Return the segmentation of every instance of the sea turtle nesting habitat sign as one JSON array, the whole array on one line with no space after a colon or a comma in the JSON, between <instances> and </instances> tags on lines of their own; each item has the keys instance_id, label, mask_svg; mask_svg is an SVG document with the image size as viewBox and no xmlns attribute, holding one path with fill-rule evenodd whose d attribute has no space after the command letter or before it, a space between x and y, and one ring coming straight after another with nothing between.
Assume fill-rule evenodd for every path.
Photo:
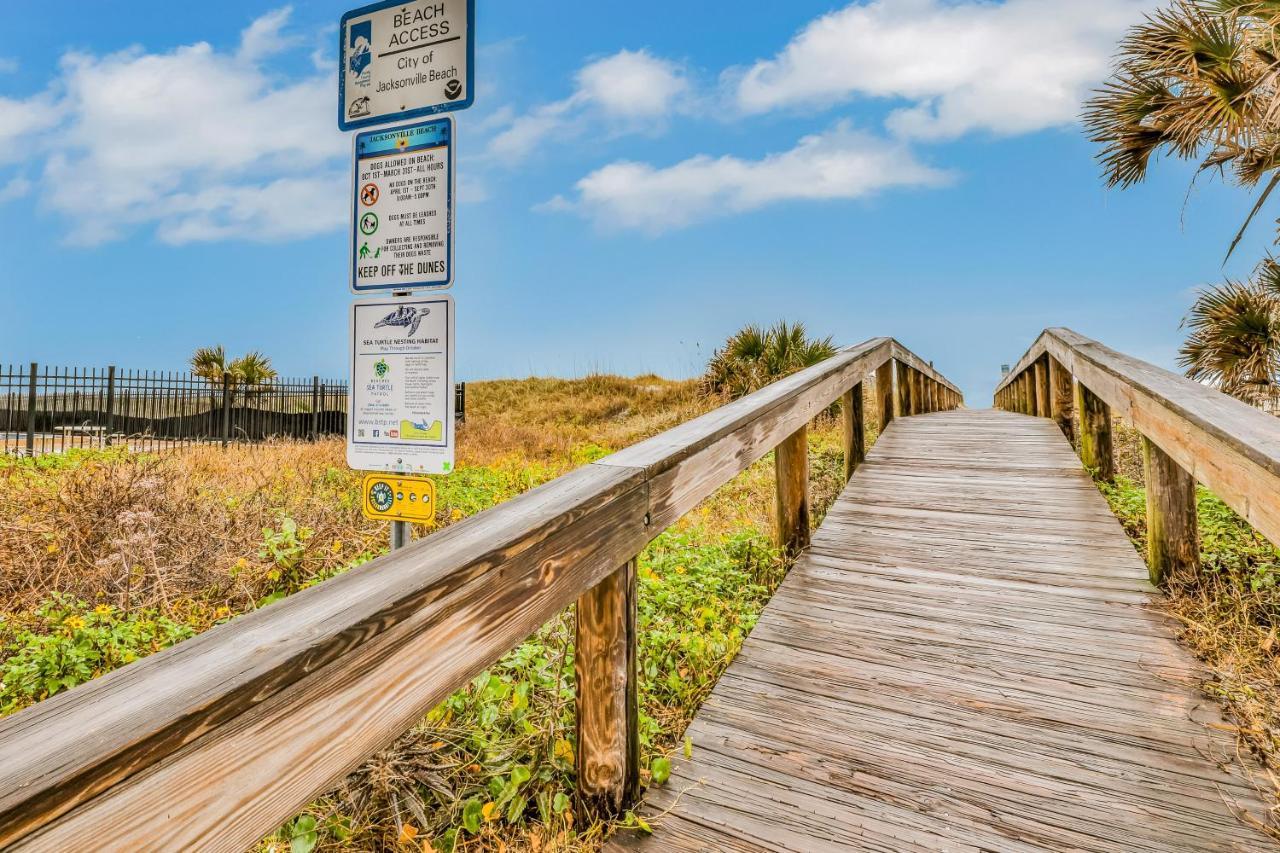
<instances>
[{"instance_id":1,"label":"sea turtle nesting habitat sign","mask_svg":"<svg viewBox=\"0 0 1280 853\"><path fill-rule=\"evenodd\" d=\"M473 101L472 70L474 55L474 0L410 0L406 2L380 2L348 12L340 19L339 128L344 131L470 107Z\"/></svg>"},{"instance_id":2,"label":"sea turtle nesting habitat sign","mask_svg":"<svg viewBox=\"0 0 1280 853\"><path fill-rule=\"evenodd\" d=\"M355 135L352 202L351 287L355 293L449 287L452 281L453 191L453 119L445 117Z\"/></svg>"},{"instance_id":3,"label":"sea turtle nesting habitat sign","mask_svg":"<svg viewBox=\"0 0 1280 853\"><path fill-rule=\"evenodd\" d=\"M453 350L454 304L446 294L420 297L357 300L351 307L351 350L352 380L349 387L347 463L356 470L442 474L451 472L454 461L454 355Z\"/></svg>"}]
</instances>

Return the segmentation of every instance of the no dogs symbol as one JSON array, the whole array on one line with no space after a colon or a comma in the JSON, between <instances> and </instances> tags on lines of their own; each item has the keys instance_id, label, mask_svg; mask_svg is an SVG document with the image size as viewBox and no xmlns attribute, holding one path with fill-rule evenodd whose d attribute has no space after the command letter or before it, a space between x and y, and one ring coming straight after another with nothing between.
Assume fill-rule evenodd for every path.
<instances>
[{"instance_id":1,"label":"no dogs symbol","mask_svg":"<svg viewBox=\"0 0 1280 853\"><path fill-rule=\"evenodd\" d=\"M368 206L374 205L378 200L380 193L379 188L374 184L370 183L363 186L360 192L360 200L363 205Z\"/></svg>"}]
</instances>

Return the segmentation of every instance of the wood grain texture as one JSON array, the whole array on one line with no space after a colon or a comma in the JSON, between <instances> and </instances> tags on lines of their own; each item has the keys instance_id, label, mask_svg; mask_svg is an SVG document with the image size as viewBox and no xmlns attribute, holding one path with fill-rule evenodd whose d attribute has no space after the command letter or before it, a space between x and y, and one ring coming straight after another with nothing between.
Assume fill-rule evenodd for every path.
<instances>
[{"instance_id":1,"label":"wood grain texture","mask_svg":"<svg viewBox=\"0 0 1280 853\"><path fill-rule=\"evenodd\" d=\"M86 838L102 850L176 849L243 850L419 720L427 710L622 566L665 526L808 422L869 374L895 360L946 381L892 338L877 338L840 351L836 356L703 416L572 473L379 559L0 721L0 847L45 850L83 849Z\"/></svg>"},{"instance_id":2,"label":"wood grain texture","mask_svg":"<svg viewBox=\"0 0 1280 853\"><path fill-rule=\"evenodd\" d=\"M908 417L912 414L910 402L911 396L910 388L911 384L910 374L911 368L903 362L895 361L896 370L895 381L895 390L896 394L895 413L897 417Z\"/></svg>"},{"instance_id":3,"label":"wood grain texture","mask_svg":"<svg viewBox=\"0 0 1280 853\"><path fill-rule=\"evenodd\" d=\"M1053 355L1048 355L1051 415L1069 442L1075 444L1074 427L1074 395L1073 378L1070 372Z\"/></svg>"},{"instance_id":4,"label":"wood grain texture","mask_svg":"<svg viewBox=\"0 0 1280 853\"><path fill-rule=\"evenodd\" d=\"M1094 470L1099 478L1108 482L1113 481L1115 476L1111 409L1104 401L1082 382L1076 382L1076 405L1080 419L1079 451L1081 460L1086 467Z\"/></svg>"},{"instance_id":5,"label":"wood grain texture","mask_svg":"<svg viewBox=\"0 0 1280 853\"><path fill-rule=\"evenodd\" d=\"M777 546L785 555L794 556L802 551L810 541L808 434L807 426L802 426L777 446L775 456L775 509Z\"/></svg>"},{"instance_id":6,"label":"wood grain texture","mask_svg":"<svg viewBox=\"0 0 1280 853\"><path fill-rule=\"evenodd\" d=\"M639 739L636 667L636 561L631 560L578 598L576 609L576 635L574 651L576 686L576 763L579 815L584 819L617 816L632 804L639 791Z\"/></svg>"},{"instance_id":7,"label":"wood grain texture","mask_svg":"<svg viewBox=\"0 0 1280 853\"><path fill-rule=\"evenodd\" d=\"M1198 572L1200 560L1195 480L1154 443L1143 436L1142 447L1146 493L1148 564L1150 581L1158 586L1174 572Z\"/></svg>"},{"instance_id":8,"label":"wood grain texture","mask_svg":"<svg viewBox=\"0 0 1280 853\"><path fill-rule=\"evenodd\" d=\"M1280 544L1280 502L1274 498L1280 488L1280 421L1214 389L1119 352L1065 328L1049 328L1043 332L1019 362L1020 367L1046 350L1111 407L1114 415L1123 418L1156 443L1199 482L1205 485L1271 541Z\"/></svg>"},{"instance_id":9,"label":"wood grain texture","mask_svg":"<svg viewBox=\"0 0 1280 853\"><path fill-rule=\"evenodd\" d=\"M1037 406L1036 415L1040 417L1051 417L1051 389L1048 366L1046 356L1036 360L1034 367L1033 380L1035 384Z\"/></svg>"},{"instance_id":10,"label":"wood grain texture","mask_svg":"<svg viewBox=\"0 0 1280 853\"><path fill-rule=\"evenodd\" d=\"M619 831L607 850L934 851L1261 851L1275 846L1236 813L1263 814L1266 805L1239 768L1215 703L1193 687L1206 673L1175 640L1173 621L1162 615L1137 554L1054 422L1000 412L962 410L904 419L876 442L688 730L693 757L676 756L670 782L647 792L643 812L656 833L647 837Z\"/></svg>"},{"instance_id":11,"label":"wood grain texture","mask_svg":"<svg viewBox=\"0 0 1280 853\"><path fill-rule=\"evenodd\" d=\"M891 360L879 365L875 372L876 394L878 402L878 432L883 433L892 421L895 413L895 396L893 386L894 364Z\"/></svg>"},{"instance_id":12,"label":"wood grain texture","mask_svg":"<svg viewBox=\"0 0 1280 853\"><path fill-rule=\"evenodd\" d=\"M853 473L864 460L866 451L863 385L860 382L842 396L842 430L844 457L844 478L846 482L851 478Z\"/></svg>"}]
</instances>

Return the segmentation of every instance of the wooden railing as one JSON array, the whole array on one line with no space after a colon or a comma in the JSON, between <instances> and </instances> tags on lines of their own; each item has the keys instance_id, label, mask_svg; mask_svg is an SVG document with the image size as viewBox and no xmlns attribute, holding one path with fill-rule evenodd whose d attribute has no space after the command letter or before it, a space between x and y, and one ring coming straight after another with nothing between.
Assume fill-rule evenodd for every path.
<instances>
[{"instance_id":1,"label":"wooden railing","mask_svg":"<svg viewBox=\"0 0 1280 853\"><path fill-rule=\"evenodd\" d=\"M957 407L960 391L893 339L877 338L840 351L837 355L712 412L580 469L379 559L0 721L0 846L22 849L239 850L249 847L421 719L422 715L576 599L577 771L580 805L614 813L634 799L638 785L635 557L652 538L723 484L776 446L780 544L793 552L808 543L807 423L837 400L844 400L847 474L863 459L862 379L874 370L882 425L896 416Z\"/></svg>"},{"instance_id":2,"label":"wooden railing","mask_svg":"<svg viewBox=\"0 0 1280 853\"><path fill-rule=\"evenodd\" d=\"M1103 479L1113 480L1112 415L1122 416L1141 433L1147 494L1148 564L1152 582L1158 584L1177 568L1198 569L1199 553L1195 496L1196 481L1200 481L1272 542L1280 543L1280 420L1212 388L1118 352L1064 328L1047 328L995 390L995 405L1011 411L1054 418L1069 438L1073 438L1073 412L1079 411L1080 433L1076 442L1083 462Z\"/></svg>"}]
</instances>

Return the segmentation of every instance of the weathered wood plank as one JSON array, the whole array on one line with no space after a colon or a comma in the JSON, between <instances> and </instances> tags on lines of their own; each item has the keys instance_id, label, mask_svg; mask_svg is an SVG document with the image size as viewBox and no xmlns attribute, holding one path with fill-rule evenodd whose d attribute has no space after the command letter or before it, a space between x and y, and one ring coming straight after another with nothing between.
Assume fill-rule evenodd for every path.
<instances>
[{"instance_id":1,"label":"weathered wood plank","mask_svg":"<svg viewBox=\"0 0 1280 853\"><path fill-rule=\"evenodd\" d=\"M886 361L875 370L876 395L878 400L878 432L883 434L895 416L895 396L893 386L894 362Z\"/></svg>"},{"instance_id":2,"label":"weathered wood plank","mask_svg":"<svg viewBox=\"0 0 1280 853\"><path fill-rule=\"evenodd\" d=\"M863 383L859 383L842 396L842 430L844 457L844 478L847 483L857 468L865 459L866 450L863 391Z\"/></svg>"},{"instance_id":3,"label":"weathered wood plank","mask_svg":"<svg viewBox=\"0 0 1280 853\"><path fill-rule=\"evenodd\" d=\"M1239 812L1262 816L1267 808L1235 759L1217 707L1194 687L1204 670L1174 639L1175 622L1159 612L1143 565L1054 421L963 410L905 419L873 446L687 732L693 757L676 757L671 782L647 793L646 814L673 821L678 833L696 825L700 849L729 849L745 841L785 850L1039 850L1116 851L1257 850L1272 846ZM612 841L609 850L668 850L660 821L655 836Z\"/></svg>"},{"instance_id":4,"label":"weathered wood plank","mask_svg":"<svg viewBox=\"0 0 1280 853\"><path fill-rule=\"evenodd\" d=\"M636 663L636 562L632 559L578 598L576 609L576 636L574 650L576 689L576 765L579 812L584 818L616 816L631 805L639 791L639 738Z\"/></svg>"},{"instance_id":5,"label":"weathered wood plank","mask_svg":"<svg viewBox=\"0 0 1280 853\"><path fill-rule=\"evenodd\" d=\"M808 546L810 539L808 434L807 426L802 426L779 444L775 454L775 509L777 545L785 555L794 556Z\"/></svg>"},{"instance_id":6,"label":"weathered wood plank","mask_svg":"<svg viewBox=\"0 0 1280 853\"><path fill-rule=\"evenodd\" d=\"M1112 433L1112 414L1109 406L1082 382L1076 382L1076 408L1080 414L1080 430L1079 445L1080 457L1085 466L1095 471L1099 478L1106 481L1113 481L1115 475Z\"/></svg>"},{"instance_id":7,"label":"weathered wood plank","mask_svg":"<svg viewBox=\"0 0 1280 853\"><path fill-rule=\"evenodd\" d=\"M1153 442L1144 437L1142 441L1146 498L1148 555L1147 559L1151 582L1158 586L1171 574L1185 572L1192 576L1199 569L1200 557L1195 480Z\"/></svg>"},{"instance_id":8,"label":"weathered wood plank","mask_svg":"<svg viewBox=\"0 0 1280 853\"><path fill-rule=\"evenodd\" d=\"M1074 444L1074 396L1073 379L1069 371L1053 355L1047 355L1049 367L1050 414L1068 440Z\"/></svg>"},{"instance_id":9,"label":"weathered wood plank","mask_svg":"<svg viewBox=\"0 0 1280 853\"><path fill-rule=\"evenodd\" d=\"M1274 542L1280 543L1280 501L1273 499L1280 487L1280 431L1276 419L1212 388L1121 353L1063 327L1046 329L1019 362L1019 369L1046 351L1111 407L1114 415L1122 417L1161 447L1178 464Z\"/></svg>"}]
</instances>

